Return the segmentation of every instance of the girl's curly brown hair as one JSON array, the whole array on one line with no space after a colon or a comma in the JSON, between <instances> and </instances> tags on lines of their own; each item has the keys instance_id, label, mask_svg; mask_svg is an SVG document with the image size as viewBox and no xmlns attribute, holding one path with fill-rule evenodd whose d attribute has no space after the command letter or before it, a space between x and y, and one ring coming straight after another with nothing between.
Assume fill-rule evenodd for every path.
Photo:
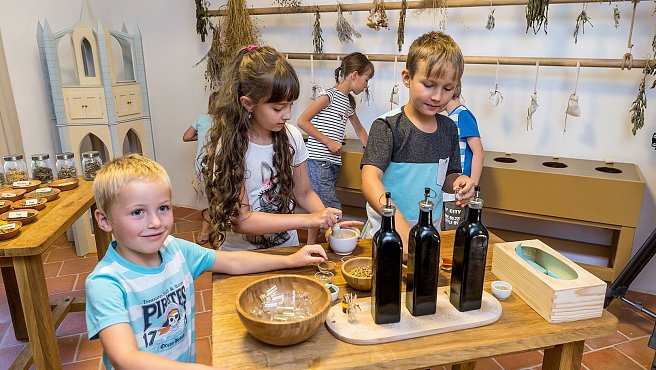
<instances>
[{"instance_id":1,"label":"girl's curly brown hair","mask_svg":"<svg viewBox=\"0 0 656 370\"><path fill-rule=\"evenodd\" d=\"M221 93L212 106L213 125L209 132L209 139L204 149L206 154L202 161L203 166L202 171L209 203L210 227L209 239L212 246L217 247L223 243L226 237L226 232L239 222L239 211L242 206L240 197L245 178L245 158L249 140L249 132L252 127L249 117L249 113L240 101L240 96L248 97L254 104L288 102L298 99L300 87L298 78L293 68L281 54L271 47L265 46L254 48L252 46L238 51L233 60L224 71L219 89ZM291 144L286 129L272 134L274 152L272 161L275 171L271 181L280 187L280 203L291 207L280 207L278 213L292 213L296 203L293 192L294 183L292 169L295 150Z\"/></svg>"}]
</instances>

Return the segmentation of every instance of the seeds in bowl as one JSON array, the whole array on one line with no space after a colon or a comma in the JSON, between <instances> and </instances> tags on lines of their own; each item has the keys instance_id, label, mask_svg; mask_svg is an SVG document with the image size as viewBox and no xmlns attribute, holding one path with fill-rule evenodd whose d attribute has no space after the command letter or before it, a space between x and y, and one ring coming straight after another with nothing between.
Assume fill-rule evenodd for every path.
<instances>
[{"instance_id":1,"label":"seeds in bowl","mask_svg":"<svg viewBox=\"0 0 656 370\"><path fill-rule=\"evenodd\" d=\"M350 270L349 273L350 274L356 277L363 278L371 278L372 276L372 270L370 266L362 266L360 267L356 267Z\"/></svg>"}]
</instances>

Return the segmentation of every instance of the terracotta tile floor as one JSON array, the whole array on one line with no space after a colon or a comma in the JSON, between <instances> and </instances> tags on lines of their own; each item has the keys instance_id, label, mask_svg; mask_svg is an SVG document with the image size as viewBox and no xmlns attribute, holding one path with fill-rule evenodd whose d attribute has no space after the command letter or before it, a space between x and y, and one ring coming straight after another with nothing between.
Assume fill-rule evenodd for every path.
<instances>
[{"instance_id":1,"label":"terracotta tile floor","mask_svg":"<svg viewBox=\"0 0 656 370\"><path fill-rule=\"evenodd\" d=\"M640 313L621 302L615 300L609 310L621 320L616 334L607 337L586 341L582 368L595 370L612 369L628 370L649 368L655 352L648 347L647 343L654 324L647 315ZM76 257L73 246L61 237L43 256L46 278L51 297L76 296L84 296L84 281L98 260L94 253L83 257ZM101 358L102 351L99 341L89 341L87 337L84 313L79 312L68 315L57 330L58 342L64 369L102 369ZM196 280L196 292L197 352L198 362L207 364L211 362L211 274L206 272ZM8 306L3 284L0 279L0 370L8 369L10 365L26 344L16 340L9 315ZM477 363L476 369L541 369L542 351L527 352L482 360ZM186 208L176 207L174 211L175 219L174 235L187 240L194 241L201 227L201 217L199 211ZM656 296L631 292L631 297L642 302L649 310L656 311Z\"/></svg>"}]
</instances>

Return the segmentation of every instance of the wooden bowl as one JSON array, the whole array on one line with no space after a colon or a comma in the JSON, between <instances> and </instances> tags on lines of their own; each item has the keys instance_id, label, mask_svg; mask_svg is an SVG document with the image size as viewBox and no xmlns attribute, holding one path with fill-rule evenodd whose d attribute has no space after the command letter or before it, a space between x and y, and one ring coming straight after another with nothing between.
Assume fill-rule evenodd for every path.
<instances>
[{"instance_id":1,"label":"wooden bowl","mask_svg":"<svg viewBox=\"0 0 656 370\"><path fill-rule=\"evenodd\" d=\"M44 198L48 201L52 201L56 199L61 191L62 190L60 190L56 188L47 187L45 188L41 188L31 192L24 195L24 199L39 198ZM49 191L45 192L39 191L42 189L50 189Z\"/></svg>"},{"instance_id":2,"label":"wooden bowl","mask_svg":"<svg viewBox=\"0 0 656 370\"><path fill-rule=\"evenodd\" d=\"M13 228L9 230L0 230L0 240L5 240L10 239L17 235L18 232L22 225L22 223L18 221L11 221L10 224L15 224L14 228Z\"/></svg>"},{"instance_id":3,"label":"wooden bowl","mask_svg":"<svg viewBox=\"0 0 656 370\"><path fill-rule=\"evenodd\" d=\"M42 210L46 205L47 199L45 198L35 198L31 199L22 199L15 202L11 205L11 208L15 210L25 209L29 209ZM35 200L36 200L36 204L27 204L29 201L30 203Z\"/></svg>"},{"instance_id":4,"label":"wooden bowl","mask_svg":"<svg viewBox=\"0 0 656 370\"><path fill-rule=\"evenodd\" d=\"M19 211L13 211L7 212L0 214L0 220L6 221L9 222L19 221L24 225L31 223L35 220L39 212L40 211L38 211L34 209L22 209ZM9 219L9 214L15 212L22 212L24 211L28 211L31 215L32 216L17 218L13 218Z\"/></svg>"},{"instance_id":5,"label":"wooden bowl","mask_svg":"<svg viewBox=\"0 0 656 370\"><path fill-rule=\"evenodd\" d=\"M12 184L12 188L17 189L22 189L28 192L32 191L39 187L42 181L38 180L27 180L26 183L28 184L24 185L19 185L17 186ZM23 183L21 182L15 182L18 183Z\"/></svg>"},{"instance_id":6,"label":"wooden bowl","mask_svg":"<svg viewBox=\"0 0 656 370\"><path fill-rule=\"evenodd\" d=\"M8 200L1 200L0 198L0 213L3 213L9 210L13 202Z\"/></svg>"},{"instance_id":7,"label":"wooden bowl","mask_svg":"<svg viewBox=\"0 0 656 370\"><path fill-rule=\"evenodd\" d=\"M348 285L355 289L365 291L371 290L372 282L372 277L367 278L359 277L349 274L354 268L359 267L372 266L372 261L371 257L357 257L348 260L342 264L341 270L342 274Z\"/></svg>"},{"instance_id":8,"label":"wooden bowl","mask_svg":"<svg viewBox=\"0 0 656 370\"><path fill-rule=\"evenodd\" d=\"M26 190L22 189L7 189L0 191L0 199L4 200L8 200L12 202L16 201L22 198L23 196L26 192Z\"/></svg>"},{"instance_id":9,"label":"wooden bowl","mask_svg":"<svg viewBox=\"0 0 656 370\"><path fill-rule=\"evenodd\" d=\"M239 293L236 300L236 310L242 323L251 335L264 342L272 345L281 346L292 345L303 341L311 337L325 321L330 307L331 299L331 294L326 286L309 277L297 275L277 275L256 281L243 289ZM250 312L261 303L260 295L275 285L279 293L287 291L306 292L311 301L311 315L303 319L283 322L258 318Z\"/></svg>"},{"instance_id":10,"label":"wooden bowl","mask_svg":"<svg viewBox=\"0 0 656 370\"><path fill-rule=\"evenodd\" d=\"M69 178L67 179L62 179L54 181L49 184L50 187L56 188L62 191L66 191L71 190L79 186L79 179L77 178Z\"/></svg>"}]
</instances>

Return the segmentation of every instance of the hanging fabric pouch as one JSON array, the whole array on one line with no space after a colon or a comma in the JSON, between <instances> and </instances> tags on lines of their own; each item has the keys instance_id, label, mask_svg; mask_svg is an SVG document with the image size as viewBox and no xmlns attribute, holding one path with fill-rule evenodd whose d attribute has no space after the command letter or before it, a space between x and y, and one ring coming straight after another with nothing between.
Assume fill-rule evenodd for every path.
<instances>
[{"instance_id":1,"label":"hanging fabric pouch","mask_svg":"<svg viewBox=\"0 0 656 370\"><path fill-rule=\"evenodd\" d=\"M567 116L580 117L581 113L578 101L580 100L576 94L579 79L580 71L580 61L577 61L577 73L574 91L570 96L568 100L568 105L566 111L564 127L563 135L566 131L567 121Z\"/></svg>"}]
</instances>

